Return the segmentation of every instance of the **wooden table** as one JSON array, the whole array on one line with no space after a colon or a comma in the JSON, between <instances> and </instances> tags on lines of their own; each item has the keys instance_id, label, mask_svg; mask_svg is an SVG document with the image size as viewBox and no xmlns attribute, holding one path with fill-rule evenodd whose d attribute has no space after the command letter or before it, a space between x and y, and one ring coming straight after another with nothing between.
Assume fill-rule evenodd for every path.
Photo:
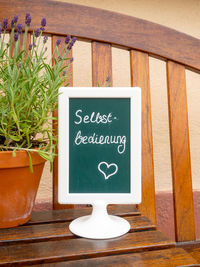
<instances>
[{"instance_id":1,"label":"wooden table","mask_svg":"<svg viewBox=\"0 0 200 267\"><path fill-rule=\"evenodd\" d=\"M31 219L26 225L9 229L0 229L0 265L19 266L27 265L48 266L141 266L199 266L195 260L181 248L175 248L175 242L171 241L161 232L156 229L154 224L148 219L140 214L133 205L109 206L109 213L122 216L130 222L131 226L131 231L122 237L106 240L95 240L80 238L73 235L69 230L69 222L73 219L91 213L91 208L87 208L34 212Z\"/></svg>"}]
</instances>

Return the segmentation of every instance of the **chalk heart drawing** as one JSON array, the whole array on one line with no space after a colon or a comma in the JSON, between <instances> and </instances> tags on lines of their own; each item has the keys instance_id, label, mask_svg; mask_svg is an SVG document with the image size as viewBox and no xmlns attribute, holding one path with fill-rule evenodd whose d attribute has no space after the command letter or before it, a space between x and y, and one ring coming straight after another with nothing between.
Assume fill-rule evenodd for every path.
<instances>
[{"instance_id":1,"label":"chalk heart drawing","mask_svg":"<svg viewBox=\"0 0 200 267\"><path fill-rule=\"evenodd\" d=\"M107 164L109 163L102 161L104 162L100 162L98 165L98 169L104 176L105 180L109 179L111 176L115 175L118 171L118 167L115 163Z\"/></svg>"}]
</instances>

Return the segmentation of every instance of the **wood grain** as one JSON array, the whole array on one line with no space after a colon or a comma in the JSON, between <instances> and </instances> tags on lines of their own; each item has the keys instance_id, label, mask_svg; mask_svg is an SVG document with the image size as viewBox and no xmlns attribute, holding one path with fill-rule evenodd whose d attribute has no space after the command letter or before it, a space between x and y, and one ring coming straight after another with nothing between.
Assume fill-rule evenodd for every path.
<instances>
[{"instance_id":1,"label":"wood grain","mask_svg":"<svg viewBox=\"0 0 200 267\"><path fill-rule=\"evenodd\" d=\"M98 240L98 243L96 240L80 238L74 239L54 241L43 242L35 243L19 244L8 246L0 246L0 264L20 264L20 263L27 264L42 263L56 261L70 260L74 260L118 254L123 253L139 252L140 251L168 248L174 247L176 244L168 240L161 232L157 231L144 231L140 232L136 232L127 234L121 237L107 240Z\"/></svg>"},{"instance_id":2,"label":"wood grain","mask_svg":"<svg viewBox=\"0 0 200 267\"><path fill-rule=\"evenodd\" d=\"M58 157L55 157L53 165L53 208L56 209L62 209L71 208L75 207L75 205L65 204L67 205L59 204L58 201ZM56 47L56 42L59 38L61 41L61 42L58 48L60 54L65 45L65 38L60 36L54 35L52 37L52 54L53 54ZM70 64L69 68L67 70L66 74L70 75L66 82L62 85L66 87L69 83L69 86L73 86L73 64ZM57 121L53 121L53 127L55 135L57 135L58 129L58 125ZM72 49L68 52L67 57L72 58ZM57 110L53 112L53 117L58 117L58 113ZM69 60L65 62L65 66L69 64ZM54 58L53 56L52 64L54 64ZM58 150L55 151L58 153Z\"/></svg>"},{"instance_id":3,"label":"wood grain","mask_svg":"<svg viewBox=\"0 0 200 267\"><path fill-rule=\"evenodd\" d=\"M65 222L70 221L78 217L91 214L92 210L92 206L87 208L68 209L64 210L52 210L37 212L33 212L31 218L31 220L26 224L37 224L46 223L61 222ZM133 216L140 215L140 212L136 209L134 205L112 205L108 206L108 213L111 214L121 216L123 217L128 216Z\"/></svg>"},{"instance_id":4,"label":"wood grain","mask_svg":"<svg viewBox=\"0 0 200 267\"><path fill-rule=\"evenodd\" d=\"M193 204L192 181L191 173L190 150L189 137L188 122L187 99L186 90L185 71L185 67L171 61L167 61L167 72L168 94L169 115L170 127L171 155L172 168L173 184L174 202L175 224L175 233L177 241L184 241L195 240L195 232L194 217Z\"/></svg>"},{"instance_id":5,"label":"wood grain","mask_svg":"<svg viewBox=\"0 0 200 267\"><path fill-rule=\"evenodd\" d=\"M178 242L177 245L179 248L182 248L189 253L192 257L196 259L199 264L200 262L200 240L195 240L197 241L182 242Z\"/></svg>"},{"instance_id":6,"label":"wood grain","mask_svg":"<svg viewBox=\"0 0 200 267\"><path fill-rule=\"evenodd\" d=\"M200 262L200 248L195 248L191 250L186 250L199 264ZM199 265L200 267L200 264Z\"/></svg>"},{"instance_id":7,"label":"wood grain","mask_svg":"<svg viewBox=\"0 0 200 267\"><path fill-rule=\"evenodd\" d=\"M131 50L130 54L131 66L131 85L141 87L142 93L142 202L140 206L140 209L142 213L155 223L156 223L155 192L154 175L153 152L152 128L151 115L150 85L149 78L149 58L147 54L139 51Z\"/></svg>"},{"instance_id":8,"label":"wood grain","mask_svg":"<svg viewBox=\"0 0 200 267\"><path fill-rule=\"evenodd\" d=\"M24 18L26 12L30 12L33 19L30 27L33 29L40 27L40 22L42 17L47 17L47 23L46 32L61 35L68 34L93 40L106 42L115 44L130 48L144 51L156 56L173 60L186 65L189 67L200 70L200 40L166 27L150 22L144 20L121 14L104 10L78 5L56 1L46 0L41 1L39 0L30 1L24 0L18 0L16 5L16 0L0 0L0 21L3 21L5 15L10 19L16 14L20 15L20 19Z\"/></svg>"},{"instance_id":9,"label":"wood grain","mask_svg":"<svg viewBox=\"0 0 200 267\"><path fill-rule=\"evenodd\" d=\"M109 76L109 82L111 87L112 85L112 63L111 46L112 45L108 44L97 42L92 42L92 84L95 88L98 84L101 86L103 86L106 82L106 81Z\"/></svg>"},{"instance_id":10,"label":"wood grain","mask_svg":"<svg viewBox=\"0 0 200 267\"><path fill-rule=\"evenodd\" d=\"M108 266L121 267L128 267L132 266L137 267L143 267L156 266L162 267L177 266L200 266L200 265L197 265L197 261L190 255L182 249L172 248L170 249L166 249L162 250L152 251L137 253L132 253L124 255L110 256L99 258L91 259L87 259L75 261L62 262L50 264L44 264L43 267L48 267L52 266L57 267L57 266L62 267L66 266L69 267L91 267L89 266L98 267Z\"/></svg>"},{"instance_id":11,"label":"wood grain","mask_svg":"<svg viewBox=\"0 0 200 267\"><path fill-rule=\"evenodd\" d=\"M56 240L75 238L75 236L70 232L69 227L69 222L65 222L63 223L54 223L46 224L30 225L22 226L17 229L15 228L5 229L1 229L0 234L0 246L3 245L19 243L27 243L43 241ZM129 217L123 217L130 223L131 227L130 232L142 231L149 230L155 230L155 226L150 220L143 216L131 216Z\"/></svg>"}]
</instances>

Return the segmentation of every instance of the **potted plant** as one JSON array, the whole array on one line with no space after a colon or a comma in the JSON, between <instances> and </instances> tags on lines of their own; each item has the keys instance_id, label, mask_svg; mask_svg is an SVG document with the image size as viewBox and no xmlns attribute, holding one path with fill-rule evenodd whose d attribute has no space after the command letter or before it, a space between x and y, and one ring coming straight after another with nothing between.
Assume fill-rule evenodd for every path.
<instances>
[{"instance_id":1,"label":"potted plant","mask_svg":"<svg viewBox=\"0 0 200 267\"><path fill-rule=\"evenodd\" d=\"M46 25L46 18L41 19L41 27L32 32L32 42L29 43L28 37L31 20L31 15L27 13L25 19L25 28L18 21L18 16L14 16L11 22L11 31L9 40L6 44L6 35L8 28L8 20L6 17L0 27L0 228L12 227L27 222L30 218L45 161L48 160L52 163L55 155L55 143L56 139L53 134L50 120L55 119L51 115L52 111L57 109L57 104L58 88L68 79L67 69L73 59L66 56L77 39L66 35L65 44L60 54L58 47L61 41L60 39L57 40L55 49L52 54L54 64L52 65L47 62L47 50L46 45L48 37L42 34Z\"/></svg>"}]
</instances>

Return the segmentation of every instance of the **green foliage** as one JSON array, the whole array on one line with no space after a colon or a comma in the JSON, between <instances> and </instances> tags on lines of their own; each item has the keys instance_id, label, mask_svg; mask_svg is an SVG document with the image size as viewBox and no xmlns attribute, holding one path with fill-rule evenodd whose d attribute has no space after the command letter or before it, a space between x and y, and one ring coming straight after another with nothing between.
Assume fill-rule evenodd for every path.
<instances>
[{"instance_id":1,"label":"green foliage","mask_svg":"<svg viewBox=\"0 0 200 267\"><path fill-rule=\"evenodd\" d=\"M46 36L43 40L41 29L38 37L33 31L33 43L28 45L27 41L28 27L26 24L23 40L20 40L22 35L20 34L15 35L15 27L12 27L9 43L5 44L5 38L6 28L0 37L0 150L13 150L13 156L15 156L15 151L20 150L26 150L30 156L31 151L36 151L44 158L52 162L55 155L55 150L56 138L53 134L52 126L51 125L52 121L57 119L52 117L52 111L57 109L58 88L65 82L69 76L67 72L71 59L67 58L67 54L71 48L66 42L60 54L58 48L59 43L56 47L52 55L54 58L54 65L46 63L47 59ZM23 43L20 49L20 42ZM41 42L41 49L38 48ZM29 50L24 49L29 46ZM31 166L31 158L30 160L30 168Z\"/></svg>"}]
</instances>

